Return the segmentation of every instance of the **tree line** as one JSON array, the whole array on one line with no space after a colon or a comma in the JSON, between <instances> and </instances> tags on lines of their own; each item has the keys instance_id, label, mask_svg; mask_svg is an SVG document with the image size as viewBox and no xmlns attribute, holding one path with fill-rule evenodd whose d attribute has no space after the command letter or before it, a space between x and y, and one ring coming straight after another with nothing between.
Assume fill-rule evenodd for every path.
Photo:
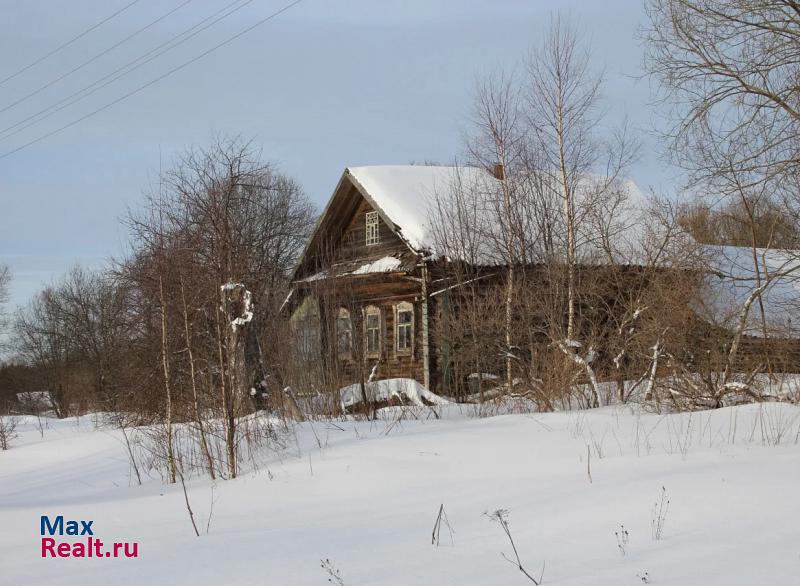
<instances>
[{"instance_id":1,"label":"tree line","mask_svg":"<svg viewBox=\"0 0 800 586\"><path fill-rule=\"evenodd\" d=\"M130 236L128 252L101 271L89 271L78 266L44 289L15 314L12 327L14 354L32 370L36 390L46 391L54 414L61 417L90 410L114 413L123 427L152 423L162 427L171 480L176 480L172 448L175 423L193 423L209 473L235 476L243 439L240 418L254 410L254 401L271 388L282 388L280 369L275 364L276 351L285 342L276 316L287 287L287 276L313 224L315 210L297 182L262 160L256 148L237 139L220 138L207 147L191 148L179 157L172 169L162 174L157 189L145 196L144 204L124 217ZM217 458L214 438L224 447Z\"/></svg>"}]
</instances>

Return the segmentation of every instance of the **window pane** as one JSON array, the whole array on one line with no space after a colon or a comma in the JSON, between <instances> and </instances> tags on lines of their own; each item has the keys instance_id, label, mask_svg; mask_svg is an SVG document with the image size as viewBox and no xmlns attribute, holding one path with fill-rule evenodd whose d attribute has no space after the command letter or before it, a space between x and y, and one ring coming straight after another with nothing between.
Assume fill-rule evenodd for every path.
<instances>
[{"instance_id":1,"label":"window pane","mask_svg":"<svg viewBox=\"0 0 800 586\"><path fill-rule=\"evenodd\" d=\"M379 229L379 219L376 211L366 213L365 227L366 231L366 245L371 245L378 244L380 240Z\"/></svg>"},{"instance_id":2,"label":"window pane","mask_svg":"<svg viewBox=\"0 0 800 586\"><path fill-rule=\"evenodd\" d=\"M337 320L337 323L338 353L345 353L350 352L352 339L351 338L350 320L346 317L342 317Z\"/></svg>"},{"instance_id":3,"label":"window pane","mask_svg":"<svg viewBox=\"0 0 800 586\"><path fill-rule=\"evenodd\" d=\"M297 345L297 349L304 359L313 359L318 357L319 353L319 334L316 321L308 319L300 321L297 325L296 335Z\"/></svg>"},{"instance_id":4,"label":"window pane","mask_svg":"<svg viewBox=\"0 0 800 586\"><path fill-rule=\"evenodd\" d=\"M396 334L397 338L396 343L396 349L399 351L406 351L411 349L413 345L413 309L410 308L410 304L404 303L401 305L402 309L398 309L397 314Z\"/></svg>"},{"instance_id":5,"label":"window pane","mask_svg":"<svg viewBox=\"0 0 800 586\"><path fill-rule=\"evenodd\" d=\"M367 346L368 352L375 353L379 351L379 333L377 329L372 329L368 331Z\"/></svg>"},{"instance_id":6,"label":"window pane","mask_svg":"<svg viewBox=\"0 0 800 586\"><path fill-rule=\"evenodd\" d=\"M371 308L365 316L366 342L366 349L368 353L376 353L380 352L381 326L381 317L375 308Z\"/></svg>"}]
</instances>

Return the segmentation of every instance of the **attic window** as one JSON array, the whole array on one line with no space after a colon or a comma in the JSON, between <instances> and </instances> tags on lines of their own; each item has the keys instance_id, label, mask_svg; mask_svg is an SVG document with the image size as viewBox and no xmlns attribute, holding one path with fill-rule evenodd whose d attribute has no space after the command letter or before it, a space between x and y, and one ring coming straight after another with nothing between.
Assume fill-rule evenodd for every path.
<instances>
[{"instance_id":1,"label":"attic window","mask_svg":"<svg viewBox=\"0 0 800 586\"><path fill-rule=\"evenodd\" d=\"M366 239L365 241L367 246L375 245L380 243L379 222L378 214L376 211L366 212Z\"/></svg>"}]
</instances>

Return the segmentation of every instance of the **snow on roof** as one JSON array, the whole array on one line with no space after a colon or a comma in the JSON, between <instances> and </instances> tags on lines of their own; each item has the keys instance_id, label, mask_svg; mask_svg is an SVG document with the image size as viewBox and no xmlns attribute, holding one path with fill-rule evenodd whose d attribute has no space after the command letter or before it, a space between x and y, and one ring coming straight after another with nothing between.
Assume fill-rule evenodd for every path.
<instances>
[{"instance_id":1,"label":"snow on roof","mask_svg":"<svg viewBox=\"0 0 800 586\"><path fill-rule=\"evenodd\" d=\"M347 275L366 275L382 273L388 273L401 270L403 263L399 258L391 256L386 256L375 260L364 263L356 267L350 267L342 269L342 266L335 266L330 269L325 269L299 280L302 282L311 282L332 277L339 277Z\"/></svg>"},{"instance_id":2,"label":"snow on roof","mask_svg":"<svg viewBox=\"0 0 800 586\"><path fill-rule=\"evenodd\" d=\"M579 262L590 263L600 259L605 262L609 247L616 263L638 264L642 262L643 247L647 237L645 210L648 206L647 198L635 182L629 179L622 179L609 184L607 179L600 176L587 174L580 180L575 197L575 205L577 220L577 241L576 245ZM607 191L612 191L616 196L606 197L602 194ZM604 238L608 238L608 242L603 242Z\"/></svg>"},{"instance_id":3,"label":"snow on roof","mask_svg":"<svg viewBox=\"0 0 800 586\"><path fill-rule=\"evenodd\" d=\"M364 274L381 273L390 272L398 269L402 265L402 261L395 257L387 256L362 265L353 271L351 273L357 275Z\"/></svg>"},{"instance_id":4,"label":"snow on roof","mask_svg":"<svg viewBox=\"0 0 800 586\"><path fill-rule=\"evenodd\" d=\"M471 167L404 165L385 165L381 166L348 167L348 172L370 197L380 212L397 227L401 236L411 248L417 251L431 251L434 247L429 219L431 203L437 193L443 193L450 188L457 175L488 181L494 181L493 177L482 169Z\"/></svg>"},{"instance_id":5,"label":"snow on roof","mask_svg":"<svg viewBox=\"0 0 800 586\"><path fill-rule=\"evenodd\" d=\"M758 271L753 258L753 249L746 247L718 246L705 246L711 271L706 278L702 312L720 326L734 329L740 311L747 299L758 286L760 277L762 283L769 279L773 280L761 296L769 335L795 335L800 333L800 250L756 249ZM763 335L761 315L758 303L753 303L746 322L745 334L758 336Z\"/></svg>"},{"instance_id":6,"label":"snow on roof","mask_svg":"<svg viewBox=\"0 0 800 586\"><path fill-rule=\"evenodd\" d=\"M439 166L387 165L380 166L349 167L347 171L356 185L413 250L433 254L436 250L431 222L435 195L446 196L457 185L465 189L477 191L485 201L476 212L483 217L473 218L479 232L486 232L488 242L499 242L497 222L494 218L498 212L494 195L499 195L499 182L489 173L481 168L465 166ZM599 247L597 222L611 221L613 225L604 227L612 238L617 251L634 249L645 233L640 214L646 206L646 198L633 181L623 179L615 185L627 195L622 199L607 204L595 195L604 184L603 178L587 175L579 188L576 205L596 221L588 222L579 237L579 253L583 256L596 256ZM481 249L477 254L485 264L499 263L496 252ZM614 205L613 209L601 209L606 205Z\"/></svg>"}]
</instances>

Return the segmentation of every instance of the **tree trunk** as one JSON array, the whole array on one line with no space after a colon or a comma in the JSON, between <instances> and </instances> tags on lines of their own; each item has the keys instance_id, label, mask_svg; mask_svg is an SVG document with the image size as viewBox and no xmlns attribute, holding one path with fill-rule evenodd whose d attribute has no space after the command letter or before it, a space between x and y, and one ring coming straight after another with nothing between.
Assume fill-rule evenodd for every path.
<instances>
[{"instance_id":1,"label":"tree trunk","mask_svg":"<svg viewBox=\"0 0 800 586\"><path fill-rule=\"evenodd\" d=\"M173 438L173 429L172 396L170 382L168 354L167 320L165 299L163 287L163 278L159 274L159 293L161 308L161 327L162 365L166 397L165 421L166 443L167 461L170 483L175 483L177 478Z\"/></svg>"},{"instance_id":2,"label":"tree trunk","mask_svg":"<svg viewBox=\"0 0 800 586\"><path fill-rule=\"evenodd\" d=\"M201 447L204 456L207 462L208 470L212 480L216 477L213 459L209 447L206 435L203 417L200 408L197 387L195 366L192 346L184 284L182 274L180 280L181 293L183 309L184 329L186 344L190 367L190 374L193 397L193 405L194 413L200 435Z\"/></svg>"}]
</instances>

